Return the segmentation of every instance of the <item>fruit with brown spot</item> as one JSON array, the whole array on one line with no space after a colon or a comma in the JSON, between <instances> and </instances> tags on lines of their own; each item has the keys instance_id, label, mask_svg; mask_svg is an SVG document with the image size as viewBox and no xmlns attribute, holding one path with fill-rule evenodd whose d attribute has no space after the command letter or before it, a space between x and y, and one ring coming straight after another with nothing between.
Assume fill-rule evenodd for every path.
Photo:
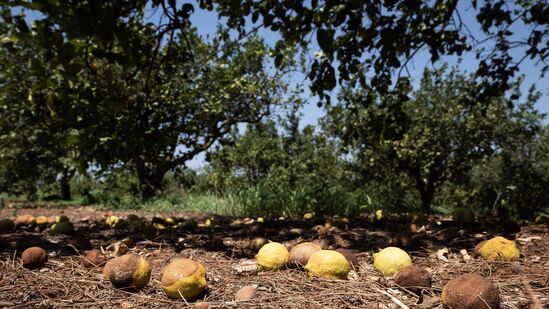
<instances>
[{"instance_id":1,"label":"fruit with brown spot","mask_svg":"<svg viewBox=\"0 0 549 309\"><path fill-rule=\"evenodd\" d=\"M424 268L418 266L410 265L400 270L396 275L394 279L395 283L402 287L407 289L419 295L421 292L422 288L427 288L431 287L432 277L430 273Z\"/></svg>"},{"instance_id":2,"label":"fruit with brown spot","mask_svg":"<svg viewBox=\"0 0 549 309\"><path fill-rule=\"evenodd\" d=\"M471 273L460 276L451 280L444 286L441 298L444 308L461 309L496 309L500 308L500 299L498 290L491 280L486 279L475 273Z\"/></svg>"},{"instance_id":3,"label":"fruit with brown spot","mask_svg":"<svg viewBox=\"0 0 549 309\"><path fill-rule=\"evenodd\" d=\"M300 268L304 267L307 263L311 255L316 252L322 250L322 248L316 244L309 242L305 242L297 245L293 247L289 253L288 264L291 267Z\"/></svg>"},{"instance_id":4,"label":"fruit with brown spot","mask_svg":"<svg viewBox=\"0 0 549 309\"><path fill-rule=\"evenodd\" d=\"M104 268L103 275L104 280L109 281L117 288L135 288L140 289L146 286L150 280L151 270L148 262L141 256L134 254L127 254L111 260L106 263Z\"/></svg>"},{"instance_id":5,"label":"fruit with brown spot","mask_svg":"<svg viewBox=\"0 0 549 309\"><path fill-rule=\"evenodd\" d=\"M30 269L35 269L44 266L47 261L48 257L46 251L39 247L31 247L23 251L21 258L23 263L23 267Z\"/></svg>"},{"instance_id":6,"label":"fruit with brown spot","mask_svg":"<svg viewBox=\"0 0 549 309\"><path fill-rule=\"evenodd\" d=\"M82 261L84 266L89 268L101 266L107 262L107 258L105 254L99 250L98 249L95 249L88 251L84 256Z\"/></svg>"}]
</instances>

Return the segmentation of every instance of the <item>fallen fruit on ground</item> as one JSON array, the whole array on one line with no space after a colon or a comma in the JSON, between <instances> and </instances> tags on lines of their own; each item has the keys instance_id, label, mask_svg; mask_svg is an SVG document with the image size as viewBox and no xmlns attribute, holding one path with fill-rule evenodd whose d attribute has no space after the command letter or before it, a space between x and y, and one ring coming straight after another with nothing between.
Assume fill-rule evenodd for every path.
<instances>
[{"instance_id":1,"label":"fallen fruit on ground","mask_svg":"<svg viewBox=\"0 0 549 309\"><path fill-rule=\"evenodd\" d=\"M264 270L277 270L283 268L288 261L289 253L285 246L280 243L276 242L270 242L261 247L259 251L256 256L257 263L260 268Z\"/></svg>"},{"instance_id":2,"label":"fallen fruit on ground","mask_svg":"<svg viewBox=\"0 0 549 309\"><path fill-rule=\"evenodd\" d=\"M31 247L23 251L21 258L24 267L28 269L35 269L44 266L47 261L48 257L46 251L39 247Z\"/></svg>"},{"instance_id":3,"label":"fallen fruit on ground","mask_svg":"<svg viewBox=\"0 0 549 309\"><path fill-rule=\"evenodd\" d=\"M331 279L347 279L350 269L350 265L346 258L340 253L334 250L320 250L311 255L308 262L305 267L307 275L311 277L319 277Z\"/></svg>"},{"instance_id":4,"label":"fallen fruit on ground","mask_svg":"<svg viewBox=\"0 0 549 309\"><path fill-rule=\"evenodd\" d=\"M474 253L478 256L480 256L480 250L488 240L484 240L480 242L475 246L475 247L473 251L474 251Z\"/></svg>"},{"instance_id":5,"label":"fallen fruit on ground","mask_svg":"<svg viewBox=\"0 0 549 309\"><path fill-rule=\"evenodd\" d=\"M70 221L68 217L64 215L61 215L56 217L56 222L68 222Z\"/></svg>"},{"instance_id":6,"label":"fallen fruit on ground","mask_svg":"<svg viewBox=\"0 0 549 309\"><path fill-rule=\"evenodd\" d=\"M422 288L426 288L431 287L432 277L429 271L428 272L425 268L413 265L405 267L399 271L396 275L394 279L396 284L413 292L420 295Z\"/></svg>"},{"instance_id":7,"label":"fallen fruit on ground","mask_svg":"<svg viewBox=\"0 0 549 309\"><path fill-rule=\"evenodd\" d=\"M105 219L105 223L110 226L113 227L120 221L120 219L119 217L114 215L110 215Z\"/></svg>"},{"instance_id":8,"label":"fallen fruit on ground","mask_svg":"<svg viewBox=\"0 0 549 309\"><path fill-rule=\"evenodd\" d=\"M14 231L15 227L15 223L10 219L4 219L0 220L0 233L8 233Z\"/></svg>"},{"instance_id":9,"label":"fallen fruit on ground","mask_svg":"<svg viewBox=\"0 0 549 309\"><path fill-rule=\"evenodd\" d=\"M161 281L163 291L166 293L169 298L179 299L183 298L187 299L196 297L203 292L207 285L206 278L206 271L204 266L200 263L190 259L182 258L178 258L169 263L164 269Z\"/></svg>"},{"instance_id":10,"label":"fallen fruit on ground","mask_svg":"<svg viewBox=\"0 0 549 309\"><path fill-rule=\"evenodd\" d=\"M310 242L306 242L297 245L293 247L289 253L288 265L292 267L302 267L306 265L311 255L316 252L322 250L322 248L316 244Z\"/></svg>"},{"instance_id":11,"label":"fallen fruit on ground","mask_svg":"<svg viewBox=\"0 0 549 309\"><path fill-rule=\"evenodd\" d=\"M462 226L470 226L474 224L475 222L475 215L473 211L471 209L467 208L460 208L458 209L457 209L453 212L452 219L457 225Z\"/></svg>"},{"instance_id":12,"label":"fallen fruit on ground","mask_svg":"<svg viewBox=\"0 0 549 309\"><path fill-rule=\"evenodd\" d=\"M516 245L517 244L513 241L500 236L497 236L487 241L478 249L481 256L485 259L495 261L495 260L508 261L514 261L518 260L520 256L520 252Z\"/></svg>"},{"instance_id":13,"label":"fallen fruit on ground","mask_svg":"<svg viewBox=\"0 0 549 309\"><path fill-rule=\"evenodd\" d=\"M381 273L386 276L392 276L398 272L402 269L407 266L412 265L412 261L409 255L403 250L399 248L395 247L388 247L378 252L373 254L374 260L374 268Z\"/></svg>"},{"instance_id":14,"label":"fallen fruit on ground","mask_svg":"<svg viewBox=\"0 0 549 309\"><path fill-rule=\"evenodd\" d=\"M95 267L100 266L107 262L107 258L105 254L100 250L96 249L94 249L87 252L86 253L83 258L83 265L86 267Z\"/></svg>"},{"instance_id":15,"label":"fallen fruit on ground","mask_svg":"<svg viewBox=\"0 0 549 309\"><path fill-rule=\"evenodd\" d=\"M314 214L310 212L307 213L306 212L303 216L304 221L305 220L309 220L313 218L314 216Z\"/></svg>"},{"instance_id":16,"label":"fallen fruit on ground","mask_svg":"<svg viewBox=\"0 0 549 309\"><path fill-rule=\"evenodd\" d=\"M50 231L53 234L72 234L74 231L74 227L72 223L68 221L63 221L56 223L51 226Z\"/></svg>"},{"instance_id":17,"label":"fallen fruit on ground","mask_svg":"<svg viewBox=\"0 0 549 309\"><path fill-rule=\"evenodd\" d=\"M235 297L235 301L247 301L253 299L255 295L257 292L258 285L254 284L256 285L251 285L245 286L241 288L236 292Z\"/></svg>"},{"instance_id":18,"label":"fallen fruit on ground","mask_svg":"<svg viewBox=\"0 0 549 309\"><path fill-rule=\"evenodd\" d=\"M250 249L257 252L258 251L266 244L269 242L264 238L262 237L256 237L251 240L248 246L249 248Z\"/></svg>"},{"instance_id":19,"label":"fallen fruit on ground","mask_svg":"<svg viewBox=\"0 0 549 309\"><path fill-rule=\"evenodd\" d=\"M334 250L342 254L347 260L352 268L355 268L359 266L358 261L356 256L355 253L350 250L342 248L337 248L339 249Z\"/></svg>"},{"instance_id":20,"label":"fallen fruit on ground","mask_svg":"<svg viewBox=\"0 0 549 309\"><path fill-rule=\"evenodd\" d=\"M451 280L444 286L441 297L444 308L461 309L480 309L489 308L496 309L500 307L499 293L495 285L489 280L484 278L478 274L473 273L460 276Z\"/></svg>"},{"instance_id":21,"label":"fallen fruit on ground","mask_svg":"<svg viewBox=\"0 0 549 309\"><path fill-rule=\"evenodd\" d=\"M16 225L31 225L35 223L35 217L31 215L26 214L24 215L20 215L16 217L15 222Z\"/></svg>"},{"instance_id":22,"label":"fallen fruit on ground","mask_svg":"<svg viewBox=\"0 0 549 309\"><path fill-rule=\"evenodd\" d=\"M48 223L48 218L45 216L37 216L35 220L36 224L41 225L47 225Z\"/></svg>"},{"instance_id":23,"label":"fallen fruit on ground","mask_svg":"<svg viewBox=\"0 0 549 309\"><path fill-rule=\"evenodd\" d=\"M143 257L135 254L125 254L125 255L118 257L107 262L104 267L103 276L104 280L108 280L117 288L128 288L128 287L140 289L147 285L150 279L151 271L149 264Z\"/></svg>"}]
</instances>

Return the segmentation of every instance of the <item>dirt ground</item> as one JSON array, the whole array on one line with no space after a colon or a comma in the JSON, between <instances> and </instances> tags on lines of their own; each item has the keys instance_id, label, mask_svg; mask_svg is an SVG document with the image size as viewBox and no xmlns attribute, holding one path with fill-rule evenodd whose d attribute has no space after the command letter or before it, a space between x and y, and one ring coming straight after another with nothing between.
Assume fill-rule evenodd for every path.
<instances>
[{"instance_id":1,"label":"dirt ground","mask_svg":"<svg viewBox=\"0 0 549 309\"><path fill-rule=\"evenodd\" d=\"M0 235L0 308L42 308L65 307L100 308L172 308L190 307L207 302L214 308L440 308L440 296L443 286L451 279L462 274L475 272L493 280L499 290L502 308L530 308L531 297L525 291L525 284L530 286L534 295L545 308L549 307L549 230L547 226L526 222L487 220L466 228L456 226L449 218L431 217L428 224L412 227L405 219L387 218L377 221L366 215L349 219L348 223L333 222L334 227L328 230L318 227L326 222L324 218L303 219L273 218L257 223L257 219L232 218L186 213L157 214L132 212L153 222L163 223L168 227L162 231L133 232L125 228L111 228L105 224L105 217L114 213L124 219L130 212L111 212L89 207L34 207L30 204L8 203L0 212L0 219L11 218L24 214L50 216L65 215L75 224L75 235L51 235L48 231L35 227L20 226L13 232ZM300 270L290 269L273 272L258 272L254 262L255 249L250 247L250 239L261 237L282 243L289 247L304 241L316 242L326 249L347 248L356 253L359 264L346 281L309 278ZM84 268L80 255L90 248L102 248L110 257L115 255L116 244L129 237L131 242L124 241L130 251L144 256L151 265L152 277L147 287L140 291L127 291L116 289L108 282L102 281L102 267ZM433 279L432 288L423 290L421 297L398 287L391 278L385 278L374 270L372 264L372 253L390 245L402 246L411 254L414 264L423 266L431 272ZM172 300L166 297L161 288L162 268L177 256L194 258L206 266L209 287L197 300ZM476 244L497 235L517 240L521 250L521 263L487 262L475 256L473 250ZM48 251L49 259L45 267L32 271L23 268L19 258L23 249L39 245ZM235 294L242 286L258 285L256 296L251 301L235 302ZM184 224L192 218L201 223L211 217L214 224L210 226ZM172 215L179 224L170 226L161 219Z\"/></svg>"}]
</instances>

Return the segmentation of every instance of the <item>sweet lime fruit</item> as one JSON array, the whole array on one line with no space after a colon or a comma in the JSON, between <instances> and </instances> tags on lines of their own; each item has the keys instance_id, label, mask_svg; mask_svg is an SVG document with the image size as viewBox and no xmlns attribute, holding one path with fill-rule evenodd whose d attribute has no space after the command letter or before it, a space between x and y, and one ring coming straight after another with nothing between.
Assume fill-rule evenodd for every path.
<instances>
[{"instance_id":1,"label":"sweet lime fruit","mask_svg":"<svg viewBox=\"0 0 549 309\"><path fill-rule=\"evenodd\" d=\"M256 256L257 263L260 268L264 270L277 270L283 268L287 262L289 257L289 252L285 246L277 242L270 242L261 247L259 251Z\"/></svg>"},{"instance_id":2,"label":"sweet lime fruit","mask_svg":"<svg viewBox=\"0 0 549 309\"><path fill-rule=\"evenodd\" d=\"M350 265L344 255L334 250L320 250L311 255L305 267L307 275L311 277L319 277L331 279L347 279L350 269Z\"/></svg>"},{"instance_id":3,"label":"sweet lime fruit","mask_svg":"<svg viewBox=\"0 0 549 309\"><path fill-rule=\"evenodd\" d=\"M386 276L392 276L399 272L403 268L407 266L412 265L412 261L408 253L401 249L396 247L387 247L377 253L373 253L374 259L374 268L381 273Z\"/></svg>"},{"instance_id":4,"label":"sweet lime fruit","mask_svg":"<svg viewBox=\"0 0 549 309\"><path fill-rule=\"evenodd\" d=\"M496 236L486 242L478 248L478 252L479 252L482 258L493 261L497 260L504 261L515 261L519 260L520 252L515 242L500 236Z\"/></svg>"},{"instance_id":5,"label":"sweet lime fruit","mask_svg":"<svg viewBox=\"0 0 549 309\"><path fill-rule=\"evenodd\" d=\"M191 259L181 258L177 258L168 264L164 270L163 273L161 282L163 290L169 298L178 299L184 298L187 299L194 298L203 292L207 285L206 274L205 268L202 264Z\"/></svg>"}]
</instances>

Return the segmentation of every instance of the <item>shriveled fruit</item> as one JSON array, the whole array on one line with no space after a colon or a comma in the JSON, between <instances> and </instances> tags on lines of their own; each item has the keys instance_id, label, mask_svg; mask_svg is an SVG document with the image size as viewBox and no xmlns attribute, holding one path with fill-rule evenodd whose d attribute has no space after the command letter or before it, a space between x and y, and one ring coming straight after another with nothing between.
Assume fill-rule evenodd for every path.
<instances>
[{"instance_id":1,"label":"shriveled fruit","mask_svg":"<svg viewBox=\"0 0 549 309\"><path fill-rule=\"evenodd\" d=\"M452 216L452 221L453 219L454 223L460 226L470 226L474 224L475 222L475 216L474 212L470 209L466 208L460 208L455 210Z\"/></svg>"},{"instance_id":2,"label":"shriveled fruit","mask_svg":"<svg viewBox=\"0 0 549 309\"><path fill-rule=\"evenodd\" d=\"M256 237L251 240L248 246L249 248L250 249L254 251L259 251L264 245L268 243L268 242L265 238L261 237Z\"/></svg>"},{"instance_id":3,"label":"shriveled fruit","mask_svg":"<svg viewBox=\"0 0 549 309\"><path fill-rule=\"evenodd\" d=\"M257 292L258 285L249 285L241 288L236 292L235 297L235 301L248 301L254 298L254 297Z\"/></svg>"},{"instance_id":4,"label":"shriveled fruit","mask_svg":"<svg viewBox=\"0 0 549 309\"><path fill-rule=\"evenodd\" d=\"M307 275L311 277L319 277L331 279L347 279L350 269L349 261L340 253L334 250L320 250L311 255L305 267Z\"/></svg>"},{"instance_id":5,"label":"shriveled fruit","mask_svg":"<svg viewBox=\"0 0 549 309\"><path fill-rule=\"evenodd\" d=\"M72 223L68 221L63 221L56 223L51 226L50 231L53 234L72 234L74 231L74 227Z\"/></svg>"},{"instance_id":6,"label":"shriveled fruit","mask_svg":"<svg viewBox=\"0 0 549 309\"><path fill-rule=\"evenodd\" d=\"M400 270L396 275L394 280L396 284L409 290L417 294L420 294L422 288L426 288L431 287L432 277L430 273L424 268L417 266L413 265L409 265Z\"/></svg>"},{"instance_id":7,"label":"shriveled fruit","mask_svg":"<svg viewBox=\"0 0 549 309\"><path fill-rule=\"evenodd\" d=\"M292 267L302 267L306 265L311 255L316 252L322 250L322 248L316 244L310 242L306 242L297 245L292 248L289 253L288 265Z\"/></svg>"},{"instance_id":8,"label":"shriveled fruit","mask_svg":"<svg viewBox=\"0 0 549 309\"><path fill-rule=\"evenodd\" d=\"M15 223L10 219L4 219L0 220L0 233L7 233L12 232L15 228Z\"/></svg>"},{"instance_id":9,"label":"shriveled fruit","mask_svg":"<svg viewBox=\"0 0 549 309\"><path fill-rule=\"evenodd\" d=\"M168 297L176 299L182 298L189 299L197 296L203 292L207 285L205 267L200 263L190 259L182 258L178 258L169 263L163 271L162 280L162 288Z\"/></svg>"},{"instance_id":10,"label":"shriveled fruit","mask_svg":"<svg viewBox=\"0 0 549 309\"><path fill-rule=\"evenodd\" d=\"M24 250L22 254L21 259L23 263L23 267L30 269L35 269L44 266L47 261L48 257L46 251L39 247L31 247L25 250Z\"/></svg>"},{"instance_id":11,"label":"shriveled fruit","mask_svg":"<svg viewBox=\"0 0 549 309\"><path fill-rule=\"evenodd\" d=\"M285 246L277 242L271 242L264 245L259 251L256 256L257 263L260 268L264 270L277 270L283 268L287 262L289 255L289 253Z\"/></svg>"},{"instance_id":12,"label":"shriveled fruit","mask_svg":"<svg viewBox=\"0 0 549 309\"><path fill-rule=\"evenodd\" d=\"M374 260L374 268L381 273L386 276L392 276L403 268L407 266L412 265L412 261L409 255L403 250L399 248L395 247L388 247L378 252L373 254Z\"/></svg>"},{"instance_id":13,"label":"shriveled fruit","mask_svg":"<svg viewBox=\"0 0 549 309\"><path fill-rule=\"evenodd\" d=\"M478 274L474 273L460 276L451 280L444 286L441 297L444 308L461 309L487 309L489 308L496 309L500 307L500 300L498 291L495 285L489 280L484 278Z\"/></svg>"},{"instance_id":14,"label":"shriveled fruit","mask_svg":"<svg viewBox=\"0 0 549 309\"><path fill-rule=\"evenodd\" d=\"M339 249L334 250L342 254L347 260L352 268L354 268L358 267L358 260L355 254L355 253L350 250L342 248L337 248Z\"/></svg>"},{"instance_id":15,"label":"shriveled fruit","mask_svg":"<svg viewBox=\"0 0 549 309\"><path fill-rule=\"evenodd\" d=\"M86 267L95 267L100 266L107 262L107 258L105 254L100 250L96 249L94 249L87 252L86 253L83 258L83 265Z\"/></svg>"},{"instance_id":16,"label":"shriveled fruit","mask_svg":"<svg viewBox=\"0 0 549 309\"><path fill-rule=\"evenodd\" d=\"M135 254L125 254L125 255L118 257L107 262L104 267L103 276L104 280L108 280L117 288L128 288L128 287L140 289L147 285L150 279L151 271L149 264L143 257Z\"/></svg>"},{"instance_id":17,"label":"shriveled fruit","mask_svg":"<svg viewBox=\"0 0 549 309\"><path fill-rule=\"evenodd\" d=\"M520 255L519 249L517 247L515 242L500 236L497 236L487 241L479 248L479 252L481 256L485 259L490 260L515 261L519 259Z\"/></svg>"}]
</instances>

